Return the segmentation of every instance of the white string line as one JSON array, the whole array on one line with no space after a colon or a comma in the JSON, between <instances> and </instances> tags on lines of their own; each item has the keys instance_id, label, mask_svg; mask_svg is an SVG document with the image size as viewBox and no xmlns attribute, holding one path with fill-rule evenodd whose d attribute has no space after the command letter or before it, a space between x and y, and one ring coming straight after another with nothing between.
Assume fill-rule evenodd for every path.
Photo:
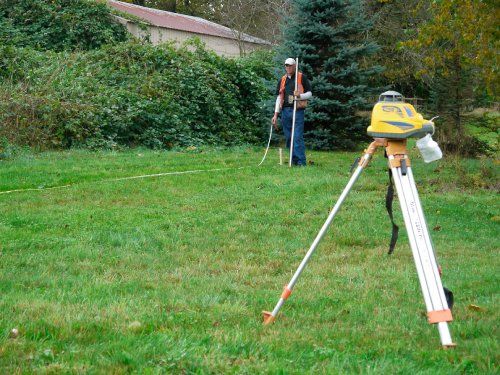
<instances>
[{"instance_id":1,"label":"white string line","mask_svg":"<svg viewBox=\"0 0 500 375\"><path fill-rule=\"evenodd\" d=\"M244 166L242 167L236 167L218 168L202 170L202 169L197 170L181 171L168 172L152 174L124 177L108 179L96 181L95 182L99 183L119 181L145 178L158 177L172 175L194 174L198 173L207 172L211 172L229 170L240 170L246 168L250 168L254 166ZM68 188L76 185L80 185L86 183L81 181L80 183L71 184L51 187L43 188L37 188L17 189L6 191L0 191L0 195L3 194L8 194L17 192L36 191L42 191L46 190Z\"/></svg>"},{"instance_id":2,"label":"white string line","mask_svg":"<svg viewBox=\"0 0 500 375\"><path fill-rule=\"evenodd\" d=\"M234 169L238 170L253 167L251 166L246 166L242 167L237 167L219 168L204 170L177 171L173 172L167 172L163 173L134 176L115 178L111 179L99 180L100 183L136 179L165 176L170 175L195 174L195 173L210 172L228 170ZM17 192L38 191L42 191L47 190L68 188L83 183L76 183L72 184L50 187L44 188L38 188L16 189L5 191L0 191L0 195L4 194L8 194ZM261 161L257 166L258 167L262 165L266 158L269 149L272 136L273 128L271 124L269 137L266 150L263 157Z\"/></svg>"},{"instance_id":3,"label":"white string line","mask_svg":"<svg viewBox=\"0 0 500 375\"><path fill-rule=\"evenodd\" d=\"M227 170L238 169L236 170L252 167L250 166L246 166L244 167L235 167L219 168L204 170L176 171L178 172L168 172L155 174L151 174L135 176L117 178L104 180L101 182L108 182L135 179L154 177L158 177L170 175L194 174L197 173L205 172L222 171Z\"/></svg>"},{"instance_id":4,"label":"white string line","mask_svg":"<svg viewBox=\"0 0 500 375\"><path fill-rule=\"evenodd\" d=\"M54 189L58 189L67 188L73 186L71 183L70 185L66 185L58 186L43 188L33 188L21 189L17 189L6 191L0 191L0 194L6 194L18 192L34 191L49 190Z\"/></svg>"},{"instance_id":5,"label":"white string line","mask_svg":"<svg viewBox=\"0 0 500 375\"><path fill-rule=\"evenodd\" d=\"M264 155L261 161L258 165L259 167L265 161L268 151L269 150L272 136L273 128L273 126L275 125L271 124L269 137L266 150L265 151Z\"/></svg>"}]
</instances>

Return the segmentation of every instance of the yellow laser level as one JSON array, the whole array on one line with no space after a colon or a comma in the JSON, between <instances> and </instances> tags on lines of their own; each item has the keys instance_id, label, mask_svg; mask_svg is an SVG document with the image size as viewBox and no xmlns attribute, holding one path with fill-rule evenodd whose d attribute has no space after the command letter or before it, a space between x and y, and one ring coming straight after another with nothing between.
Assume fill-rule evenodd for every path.
<instances>
[{"instance_id":1,"label":"yellow laser level","mask_svg":"<svg viewBox=\"0 0 500 375\"><path fill-rule=\"evenodd\" d=\"M413 137L421 138L427 134L434 134L434 123L430 120L425 120L422 115L418 113L412 105L404 102L403 96L399 93L395 91L389 91L382 93L379 97L379 101L375 105L372 112L371 124L367 129L367 134L375 138L402 139Z\"/></svg>"}]
</instances>

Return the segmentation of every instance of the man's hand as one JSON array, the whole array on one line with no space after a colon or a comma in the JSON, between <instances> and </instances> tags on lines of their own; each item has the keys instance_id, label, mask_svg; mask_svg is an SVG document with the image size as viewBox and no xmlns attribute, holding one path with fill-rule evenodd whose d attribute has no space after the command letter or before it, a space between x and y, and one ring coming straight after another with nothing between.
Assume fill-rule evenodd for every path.
<instances>
[{"instance_id":1,"label":"man's hand","mask_svg":"<svg viewBox=\"0 0 500 375\"><path fill-rule=\"evenodd\" d=\"M300 95L299 90L295 90L294 92L294 96L296 100L299 100L300 99Z\"/></svg>"},{"instance_id":2,"label":"man's hand","mask_svg":"<svg viewBox=\"0 0 500 375\"><path fill-rule=\"evenodd\" d=\"M276 131L277 129L278 131L278 126L277 119L278 115L279 114L275 113L272 119L272 123Z\"/></svg>"}]
</instances>

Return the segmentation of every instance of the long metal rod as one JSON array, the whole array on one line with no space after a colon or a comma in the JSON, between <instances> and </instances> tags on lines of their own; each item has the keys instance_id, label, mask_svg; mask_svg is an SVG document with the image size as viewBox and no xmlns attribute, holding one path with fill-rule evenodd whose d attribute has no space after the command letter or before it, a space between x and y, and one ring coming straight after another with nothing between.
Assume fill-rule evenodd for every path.
<instances>
[{"instance_id":1,"label":"long metal rod","mask_svg":"<svg viewBox=\"0 0 500 375\"><path fill-rule=\"evenodd\" d=\"M297 102L295 99L295 91L297 90L298 82L298 58L297 56L295 63L296 61L295 78L294 101L294 105L292 123L292 128L291 137L290 148L289 167L293 166L292 165L293 152L294 144L294 138L295 126L296 118Z\"/></svg>"},{"instance_id":2,"label":"long metal rod","mask_svg":"<svg viewBox=\"0 0 500 375\"><path fill-rule=\"evenodd\" d=\"M265 323L268 324L274 320L281 308L293 289L297 281L317 247L340 208L342 204L348 195L354 184L363 170L368 164L377 147L376 142L373 142L367 150L363 157L340 196L336 203L306 254L295 273L290 281L272 312L270 314L266 312L264 313L269 315L265 316Z\"/></svg>"}]
</instances>

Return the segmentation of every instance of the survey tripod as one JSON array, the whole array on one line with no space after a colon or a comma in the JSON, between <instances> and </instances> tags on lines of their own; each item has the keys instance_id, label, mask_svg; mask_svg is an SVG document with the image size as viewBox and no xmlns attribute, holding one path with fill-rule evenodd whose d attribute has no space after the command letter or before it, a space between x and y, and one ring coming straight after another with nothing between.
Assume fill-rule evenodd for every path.
<instances>
[{"instance_id":1,"label":"survey tripod","mask_svg":"<svg viewBox=\"0 0 500 375\"><path fill-rule=\"evenodd\" d=\"M452 321L452 316L441 281L440 273L414 180L407 148L407 137L396 135L401 138L394 139L388 138L374 138L374 140L365 151L349 181L299 266L289 283L285 287L277 304L272 312L263 311L265 325L275 321L279 311L291 293L298 279L340 208L353 186L362 172L368 165L378 147L384 147L396 189L409 239L410 244L427 310L428 323L437 324L442 346L446 348L455 346L451 338L448 322ZM396 107L391 104L385 107ZM382 134L376 132L372 134Z\"/></svg>"}]
</instances>

